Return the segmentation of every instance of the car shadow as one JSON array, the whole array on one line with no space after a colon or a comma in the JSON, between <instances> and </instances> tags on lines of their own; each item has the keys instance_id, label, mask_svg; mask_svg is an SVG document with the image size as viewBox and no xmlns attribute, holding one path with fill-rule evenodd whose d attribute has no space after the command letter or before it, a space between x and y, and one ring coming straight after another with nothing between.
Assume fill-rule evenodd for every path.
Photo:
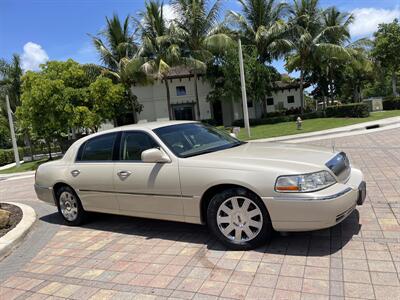
<instances>
[{"instance_id":1,"label":"car shadow","mask_svg":"<svg viewBox=\"0 0 400 300\"><path fill-rule=\"evenodd\" d=\"M216 240L208 230L206 226L193 224L140 218L98 213L91 213L86 223L79 227L68 227L72 230L79 230L83 228L127 235L141 236L147 239L159 239L189 243L200 245L206 245L205 249L224 251L229 250ZM359 211L356 209L345 220L331 228L321 230L304 232L281 233L275 232L273 238L265 245L253 251L281 255L304 256L324 256L333 254L342 249L354 236L358 234L361 228ZM40 220L44 222L60 225L66 224L58 213L53 213L41 217Z\"/></svg>"}]
</instances>

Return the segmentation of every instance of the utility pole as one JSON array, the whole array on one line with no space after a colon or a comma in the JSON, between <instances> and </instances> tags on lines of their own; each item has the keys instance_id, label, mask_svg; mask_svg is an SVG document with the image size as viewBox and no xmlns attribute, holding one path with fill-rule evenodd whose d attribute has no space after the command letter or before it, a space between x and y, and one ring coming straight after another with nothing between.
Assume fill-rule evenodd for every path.
<instances>
[{"instance_id":1,"label":"utility pole","mask_svg":"<svg viewBox=\"0 0 400 300\"><path fill-rule=\"evenodd\" d=\"M251 135L250 130L249 117L248 112L247 99L245 81L243 58L241 42L240 37L238 40L239 56L240 74L241 86L242 94L243 110L243 114L244 124L249 138Z\"/></svg>"},{"instance_id":2,"label":"utility pole","mask_svg":"<svg viewBox=\"0 0 400 300\"><path fill-rule=\"evenodd\" d=\"M14 127L11 109L10 107L9 98L7 94L6 96L6 103L8 115L10 129L12 142L14 153L14 155L17 168L18 167L20 166L20 161L18 149L15 134Z\"/></svg>"}]
</instances>

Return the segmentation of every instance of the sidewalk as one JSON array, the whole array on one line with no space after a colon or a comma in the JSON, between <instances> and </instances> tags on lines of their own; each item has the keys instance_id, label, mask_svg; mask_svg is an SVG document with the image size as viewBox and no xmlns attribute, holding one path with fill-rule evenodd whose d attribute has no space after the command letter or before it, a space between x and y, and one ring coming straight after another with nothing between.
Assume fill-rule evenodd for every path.
<instances>
[{"instance_id":1,"label":"sidewalk","mask_svg":"<svg viewBox=\"0 0 400 300\"><path fill-rule=\"evenodd\" d=\"M26 178L32 177L35 175L35 171L27 171L25 172L14 173L6 174L0 174L0 181L6 180L10 180Z\"/></svg>"},{"instance_id":2,"label":"sidewalk","mask_svg":"<svg viewBox=\"0 0 400 300\"><path fill-rule=\"evenodd\" d=\"M392 129L400 127L400 117L394 117L373 121L365 122L353 125L318 131L307 133L283 136L271 138L259 139L249 141L254 142L287 142L292 143L312 141L318 139L323 139L341 137L352 135L366 134L373 132L378 132L384 130ZM370 129L368 128L373 127Z\"/></svg>"},{"instance_id":3,"label":"sidewalk","mask_svg":"<svg viewBox=\"0 0 400 300\"><path fill-rule=\"evenodd\" d=\"M3 170L8 169L15 166L16 165L15 161L14 163L9 163L11 164L4 165L0 167L0 171ZM22 161L24 160L20 161L21 165L24 161Z\"/></svg>"}]
</instances>

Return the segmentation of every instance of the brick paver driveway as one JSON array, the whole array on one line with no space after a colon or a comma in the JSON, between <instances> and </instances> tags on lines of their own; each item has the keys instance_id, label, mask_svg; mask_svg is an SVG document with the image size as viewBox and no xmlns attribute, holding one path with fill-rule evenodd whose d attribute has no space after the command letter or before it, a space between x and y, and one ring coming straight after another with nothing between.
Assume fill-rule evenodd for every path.
<instances>
[{"instance_id":1,"label":"brick paver driveway","mask_svg":"<svg viewBox=\"0 0 400 300\"><path fill-rule=\"evenodd\" d=\"M335 139L335 148L347 151L352 163L363 170L368 184L368 197L364 206L360 207L341 224L329 229L315 232L297 233L286 236L276 236L270 244L254 251L243 252L227 251L212 238L204 227L195 225L104 215L93 216L91 222L80 228L65 227L55 213L55 209L37 201L32 190L33 178L0 182L0 199L24 202L34 207L40 216L35 228L20 247L0 263L0 299L33 298L105 299L112 298L158 299L171 298L196 299L232 298L237 299L316 299L331 298L399 299L400 245L400 129ZM333 140L322 140L310 143L332 147Z\"/></svg>"}]
</instances>

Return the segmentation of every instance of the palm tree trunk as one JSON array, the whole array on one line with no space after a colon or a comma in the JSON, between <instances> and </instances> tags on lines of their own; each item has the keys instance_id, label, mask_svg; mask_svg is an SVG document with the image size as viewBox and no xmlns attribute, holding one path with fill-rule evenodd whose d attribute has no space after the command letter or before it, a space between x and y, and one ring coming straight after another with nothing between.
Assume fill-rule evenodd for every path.
<instances>
[{"instance_id":1,"label":"palm tree trunk","mask_svg":"<svg viewBox=\"0 0 400 300\"><path fill-rule=\"evenodd\" d=\"M353 98L354 102L360 102L359 89L357 83L354 87L353 94Z\"/></svg>"},{"instance_id":2,"label":"palm tree trunk","mask_svg":"<svg viewBox=\"0 0 400 300\"><path fill-rule=\"evenodd\" d=\"M392 73L392 84L393 96L397 97L398 95L399 97L399 93L397 91L397 78L395 70L393 70Z\"/></svg>"},{"instance_id":3,"label":"palm tree trunk","mask_svg":"<svg viewBox=\"0 0 400 300\"><path fill-rule=\"evenodd\" d=\"M300 102L301 114L303 114L304 108L304 94L303 96L304 90L303 92L304 88L304 71L303 69L304 65L302 61L301 65L300 76Z\"/></svg>"},{"instance_id":4,"label":"palm tree trunk","mask_svg":"<svg viewBox=\"0 0 400 300\"><path fill-rule=\"evenodd\" d=\"M25 134L27 143L30 151L31 160L34 161L34 155L33 151L32 142L28 133Z\"/></svg>"},{"instance_id":5,"label":"palm tree trunk","mask_svg":"<svg viewBox=\"0 0 400 300\"><path fill-rule=\"evenodd\" d=\"M52 160L52 153L51 146L51 142L49 142L47 143L49 158L49 160Z\"/></svg>"},{"instance_id":6,"label":"palm tree trunk","mask_svg":"<svg viewBox=\"0 0 400 300\"><path fill-rule=\"evenodd\" d=\"M194 74L194 82L195 94L196 108L196 119L199 120L200 120L200 108L199 101L198 90L197 81L198 75L197 77L197 72L195 69Z\"/></svg>"},{"instance_id":7,"label":"palm tree trunk","mask_svg":"<svg viewBox=\"0 0 400 300\"><path fill-rule=\"evenodd\" d=\"M171 105L170 100L170 91L169 87L168 80L166 77L164 80L165 84L167 100L168 111L168 115L170 120L173 120Z\"/></svg>"}]
</instances>

